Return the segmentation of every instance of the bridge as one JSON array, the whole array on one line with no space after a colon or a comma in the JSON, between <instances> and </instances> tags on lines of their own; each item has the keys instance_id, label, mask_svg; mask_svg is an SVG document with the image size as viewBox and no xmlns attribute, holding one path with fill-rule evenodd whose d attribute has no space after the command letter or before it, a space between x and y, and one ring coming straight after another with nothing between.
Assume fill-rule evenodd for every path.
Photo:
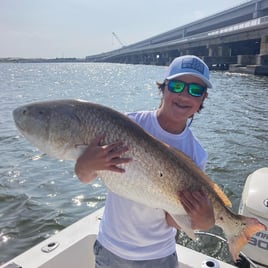
<instances>
[{"instance_id":1,"label":"bridge","mask_svg":"<svg viewBox=\"0 0 268 268\"><path fill-rule=\"evenodd\" d=\"M268 0L251 0L234 7L207 17L185 25L176 28L169 31L127 46L123 46L119 49L95 55L87 56L85 61L96 62L107 62L137 64L167 65L176 57L181 55L190 54L198 56L204 60L211 69L227 69L234 71L263 75L268 75Z\"/></svg>"}]
</instances>

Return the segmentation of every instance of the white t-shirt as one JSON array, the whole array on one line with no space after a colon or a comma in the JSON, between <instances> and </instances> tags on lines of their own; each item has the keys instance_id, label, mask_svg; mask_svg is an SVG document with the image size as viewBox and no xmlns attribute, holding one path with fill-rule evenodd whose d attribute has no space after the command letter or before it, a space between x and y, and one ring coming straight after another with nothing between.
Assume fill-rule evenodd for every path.
<instances>
[{"instance_id":1,"label":"white t-shirt","mask_svg":"<svg viewBox=\"0 0 268 268\"><path fill-rule=\"evenodd\" d=\"M165 218L165 211L161 209L156 209L142 205L130 200L109 192L107 198L103 217L100 226L99 233L97 239L103 246L113 253L122 258L130 260L148 260L166 257L175 252L176 248L176 242L175 240L176 230L168 225ZM199 168L204 169L207 157L207 154L187 126L181 134L171 134L162 129L157 120L156 111L142 111L144 112L128 113L129 118L136 122L145 130L158 139L183 152L191 158Z\"/></svg>"}]
</instances>

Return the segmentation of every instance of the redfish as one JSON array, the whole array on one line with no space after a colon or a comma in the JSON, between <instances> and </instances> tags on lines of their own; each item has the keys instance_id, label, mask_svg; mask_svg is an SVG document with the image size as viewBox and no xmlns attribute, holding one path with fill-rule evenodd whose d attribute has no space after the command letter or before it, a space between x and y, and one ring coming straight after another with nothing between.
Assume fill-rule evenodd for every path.
<instances>
[{"instance_id":1,"label":"redfish","mask_svg":"<svg viewBox=\"0 0 268 268\"><path fill-rule=\"evenodd\" d=\"M100 135L106 135L102 144L108 144L122 140L129 149L124 156L132 158L131 162L121 166L126 170L123 174L107 171L97 173L108 189L124 197L148 206L162 209L169 213L187 235L194 238L194 231L191 227L191 221L180 202L177 193L182 190L196 191L201 190L207 194L213 205L216 224L222 228L227 238L230 252L234 260L236 260L242 247L247 243L252 235L259 231L266 230L266 226L261 223L256 219L234 214L229 208L232 204L221 189L183 153L171 148L154 138L126 116L110 108L97 104L76 100L57 100L53 101L39 102L19 107L13 111L14 122L19 130L32 144L45 153L53 157L64 160L76 160L83 152L93 139Z\"/></svg>"}]
</instances>

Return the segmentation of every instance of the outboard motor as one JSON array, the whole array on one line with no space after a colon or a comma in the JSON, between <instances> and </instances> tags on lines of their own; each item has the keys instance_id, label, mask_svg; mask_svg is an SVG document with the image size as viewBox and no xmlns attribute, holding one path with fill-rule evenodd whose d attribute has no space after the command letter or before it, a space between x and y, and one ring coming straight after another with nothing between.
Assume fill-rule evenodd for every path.
<instances>
[{"instance_id":1,"label":"outboard motor","mask_svg":"<svg viewBox=\"0 0 268 268\"><path fill-rule=\"evenodd\" d=\"M256 218L268 227L268 168L261 168L249 175L246 181L242 195L239 210L239 214L250 217ZM265 231L257 233L252 237L247 245L242 249L242 253L256 264L256 266L242 256L236 265L239 267L244 268L253 267L268 268L268 231Z\"/></svg>"}]
</instances>

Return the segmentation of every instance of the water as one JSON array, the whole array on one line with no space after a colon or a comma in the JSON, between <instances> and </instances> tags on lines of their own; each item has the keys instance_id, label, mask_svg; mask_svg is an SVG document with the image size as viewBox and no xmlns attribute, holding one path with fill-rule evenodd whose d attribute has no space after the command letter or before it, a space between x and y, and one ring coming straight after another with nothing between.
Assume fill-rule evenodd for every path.
<instances>
[{"instance_id":1,"label":"water","mask_svg":"<svg viewBox=\"0 0 268 268\"><path fill-rule=\"evenodd\" d=\"M45 64L0 64L0 160L0 264L8 260L88 214L103 206L105 201L106 190L98 179L89 185L84 185L75 177L73 169L75 163L67 161L63 162L48 158L34 148L22 137L18 133L12 119L12 110L22 104L34 101L64 98L78 98L92 101L112 107L122 112L157 108L160 97L154 81L161 81L165 71L165 67L154 66L95 63L74 63ZM268 165L268 108L267 104L268 96L268 78L249 75L233 74L225 72L212 72L212 81L215 89L209 90L209 97L205 102L205 109L196 117L191 127L207 151L209 156L206 170L209 176L218 183L233 202L234 211L237 211L245 179L252 172L257 169ZM197 242L192 242L180 233L179 238L181 243L193 248L206 252L221 259L230 260L226 246L211 238L200 237ZM216 227L216 232L220 232Z\"/></svg>"}]
</instances>

